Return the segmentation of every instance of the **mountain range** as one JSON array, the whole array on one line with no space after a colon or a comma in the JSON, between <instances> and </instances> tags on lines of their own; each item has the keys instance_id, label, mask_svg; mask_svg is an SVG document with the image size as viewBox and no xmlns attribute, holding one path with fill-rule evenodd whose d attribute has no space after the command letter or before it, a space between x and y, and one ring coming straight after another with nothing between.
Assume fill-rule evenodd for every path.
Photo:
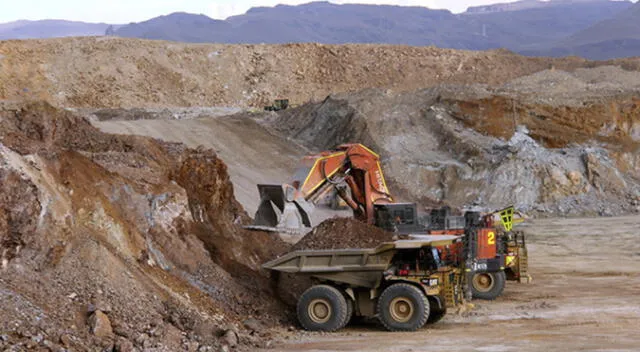
<instances>
[{"instance_id":1,"label":"mountain range","mask_svg":"<svg viewBox=\"0 0 640 352\"><path fill-rule=\"evenodd\" d=\"M612 58L619 57L640 56L640 1L631 7L611 18L603 20L556 43L550 48L542 51L534 52L534 54L550 56L562 56L573 55L602 60Z\"/></svg>"},{"instance_id":2,"label":"mountain range","mask_svg":"<svg viewBox=\"0 0 640 352\"><path fill-rule=\"evenodd\" d=\"M341 5L324 2L316 2L295 6L256 7L241 15L218 21L201 14L176 13L122 26L53 21L40 21L43 28L59 25L56 29L39 29L38 22L26 22L20 26L0 24L0 39L38 37L40 33L52 36L87 35L105 34L126 37L200 43L275 43L314 42L330 44L357 43L396 44L477 50L504 48L528 55L558 56L577 55L592 59L604 59L640 55L640 4L627 1L593 0L524 0L520 2L473 7L461 14L454 14L446 10L435 10L422 7L347 4Z\"/></svg>"},{"instance_id":3,"label":"mountain range","mask_svg":"<svg viewBox=\"0 0 640 352\"><path fill-rule=\"evenodd\" d=\"M45 20L33 21L21 20L12 22L0 24L0 40L17 39L49 38L54 37L85 36L104 35L106 30L111 25L104 23L91 23L60 20Z\"/></svg>"}]
</instances>

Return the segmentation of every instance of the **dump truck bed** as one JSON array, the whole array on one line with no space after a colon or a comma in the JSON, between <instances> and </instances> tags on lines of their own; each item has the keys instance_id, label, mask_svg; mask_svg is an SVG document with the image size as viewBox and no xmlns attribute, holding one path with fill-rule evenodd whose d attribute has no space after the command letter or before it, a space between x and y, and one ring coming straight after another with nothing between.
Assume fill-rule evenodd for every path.
<instances>
[{"instance_id":1,"label":"dump truck bed","mask_svg":"<svg viewBox=\"0 0 640 352\"><path fill-rule=\"evenodd\" d=\"M400 240L382 243L375 248L365 249L360 248L329 250L304 250L291 252L262 265L266 269L290 273L306 273L310 274L317 273L346 272L364 272L377 271L382 272L387 269L396 251L402 249L421 248L427 246L442 246L451 244L458 240L459 236L422 236L418 240Z\"/></svg>"}]
</instances>

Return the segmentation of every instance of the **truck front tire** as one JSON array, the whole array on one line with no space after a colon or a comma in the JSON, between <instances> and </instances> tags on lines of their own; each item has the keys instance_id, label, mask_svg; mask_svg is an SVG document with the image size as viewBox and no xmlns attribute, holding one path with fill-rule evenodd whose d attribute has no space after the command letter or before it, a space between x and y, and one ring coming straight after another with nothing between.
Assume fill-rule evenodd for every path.
<instances>
[{"instance_id":1,"label":"truck front tire","mask_svg":"<svg viewBox=\"0 0 640 352\"><path fill-rule=\"evenodd\" d=\"M337 289L331 286L325 285L317 285L308 289L303 293L298 301L297 308L297 313L298 319L303 328L309 331L325 331L329 332L338 330L344 326L347 318L348 308L346 300L343 294Z\"/></svg>"},{"instance_id":2,"label":"truck front tire","mask_svg":"<svg viewBox=\"0 0 640 352\"><path fill-rule=\"evenodd\" d=\"M442 308L435 299L429 298L430 310L428 319L426 323L427 325L434 324L439 321L443 319L447 312L446 306L443 305Z\"/></svg>"},{"instance_id":3,"label":"truck front tire","mask_svg":"<svg viewBox=\"0 0 640 352\"><path fill-rule=\"evenodd\" d=\"M471 285L472 291L472 297L476 299L490 300L494 300L502 294L505 286L506 276L504 271L498 271L500 272L476 273L474 274Z\"/></svg>"},{"instance_id":4,"label":"truck front tire","mask_svg":"<svg viewBox=\"0 0 640 352\"><path fill-rule=\"evenodd\" d=\"M379 319L388 331L414 331L424 326L429 317L430 309L429 303L424 293L418 288L410 284L398 283L390 286L384 290L379 298L377 307Z\"/></svg>"}]
</instances>

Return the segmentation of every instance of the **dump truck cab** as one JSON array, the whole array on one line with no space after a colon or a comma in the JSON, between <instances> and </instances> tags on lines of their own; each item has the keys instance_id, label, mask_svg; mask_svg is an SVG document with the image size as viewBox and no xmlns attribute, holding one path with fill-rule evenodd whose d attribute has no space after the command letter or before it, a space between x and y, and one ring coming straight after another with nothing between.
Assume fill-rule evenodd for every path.
<instances>
[{"instance_id":1,"label":"dump truck cab","mask_svg":"<svg viewBox=\"0 0 640 352\"><path fill-rule=\"evenodd\" d=\"M304 292L298 300L297 313L299 321L305 329L315 331L335 331L345 326L353 316L377 317L389 331L413 331L428 323L434 323L444 317L448 308L455 307L463 303L462 269L445 264L436 247L452 247L461 240L459 236L432 236L414 240L401 240L379 244L375 249L308 250L292 252L262 265L268 270L310 276L315 284Z\"/></svg>"},{"instance_id":2,"label":"dump truck cab","mask_svg":"<svg viewBox=\"0 0 640 352\"><path fill-rule=\"evenodd\" d=\"M472 211L468 211L461 215L452 214L451 208L445 207L433 209L426 215L418 216L416 203L394 203L390 204L377 204L375 210L375 225L388 231L406 235L414 239L436 235L460 235L462 239L448 255L453 259L447 264L464 268L468 276L469 289L468 294L474 298L493 300L502 294L507 280L529 282L531 278L528 273L528 256L524 232L513 232L515 210L511 207L489 214ZM450 249L438 248L444 253Z\"/></svg>"}]
</instances>

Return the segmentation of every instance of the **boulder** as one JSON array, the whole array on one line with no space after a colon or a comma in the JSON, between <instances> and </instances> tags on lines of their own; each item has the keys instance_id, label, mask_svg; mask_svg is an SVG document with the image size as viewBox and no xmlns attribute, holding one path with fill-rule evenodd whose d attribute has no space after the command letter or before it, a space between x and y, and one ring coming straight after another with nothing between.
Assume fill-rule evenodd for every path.
<instances>
[{"instance_id":1,"label":"boulder","mask_svg":"<svg viewBox=\"0 0 640 352\"><path fill-rule=\"evenodd\" d=\"M230 329L226 331L222 337L222 340L224 344L230 346L228 347L233 347L237 346L238 342L238 336L236 332Z\"/></svg>"},{"instance_id":2,"label":"boulder","mask_svg":"<svg viewBox=\"0 0 640 352\"><path fill-rule=\"evenodd\" d=\"M90 328L91 333L98 337L113 337L113 332L111 323L107 315L101 311L97 310L91 314L88 320L88 324Z\"/></svg>"}]
</instances>

